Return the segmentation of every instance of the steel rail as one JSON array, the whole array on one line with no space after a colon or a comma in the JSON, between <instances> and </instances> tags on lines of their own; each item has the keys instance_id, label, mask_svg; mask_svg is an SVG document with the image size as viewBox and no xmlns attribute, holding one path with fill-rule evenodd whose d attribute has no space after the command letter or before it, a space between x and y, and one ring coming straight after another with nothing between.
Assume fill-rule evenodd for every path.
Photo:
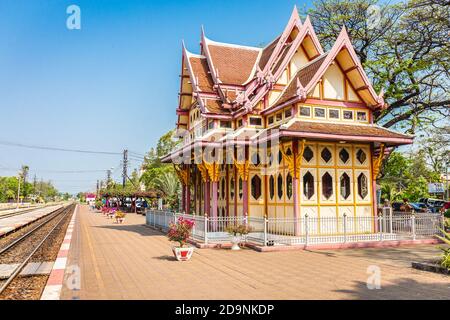
<instances>
[{"instance_id":1,"label":"steel rail","mask_svg":"<svg viewBox=\"0 0 450 320\"><path fill-rule=\"evenodd\" d=\"M47 234L44 238L23 261L20 265L15 268L14 271L3 284L0 288L0 295L3 293L13 280L17 277L33 256L42 246L45 242L59 225L63 219L69 215L69 214L74 211L70 210L73 206L69 206L65 208L64 207L62 212L58 213L55 217L59 214L63 214L63 215L55 225ZM7 250L2 250L2 254L5 251ZM62 213L66 210L65 214ZM49 219L49 221L51 220L53 219Z\"/></svg>"},{"instance_id":2,"label":"steel rail","mask_svg":"<svg viewBox=\"0 0 450 320\"><path fill-rule=\"evenodd\" d=\"M64 210L68 208L69 207L62 207L64 208L59 208L56 210L41 218L46 220L44 220L44 221L23 235L6 246L0 249L0 255L4 253L6 251L10 249L30 236L37 230L39 229L51 221L57 216L63 212Z\"/></svg>"}]
</instances>

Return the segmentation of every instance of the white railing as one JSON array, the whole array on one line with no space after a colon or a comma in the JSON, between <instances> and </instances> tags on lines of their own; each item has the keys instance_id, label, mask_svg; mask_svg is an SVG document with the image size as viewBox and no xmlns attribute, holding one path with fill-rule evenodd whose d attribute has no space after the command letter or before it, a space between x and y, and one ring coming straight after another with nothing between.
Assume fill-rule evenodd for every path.
<instances>
[{"instance_id":1,"label":"white railing","mask_svg":"<svg viewBox=\"0 0 450 320\"><path fill-rule=\"evenodd\" d=\"M229 225L247 224L250 228L250 233L245 236L245 241L265 246L280 245L298 245L331 244L359 242L399 240L412 239L410 240L432 238L443 229L444 221L443 216L438 214L422 213L413 214L394 213L388 208L383 208L383 214L377 217L357 217L344 215L340 217L311 217L305 216L297 218L271 218L234 216L228 217L218 217L214 218L205 216L181 214L162 211L147 211L147 225L166 231L171 222L176 222L179 217L195 220L192 238L204 242L204 243L230 241L231 235L226 231Z\"/></svg>"}]
</instances>

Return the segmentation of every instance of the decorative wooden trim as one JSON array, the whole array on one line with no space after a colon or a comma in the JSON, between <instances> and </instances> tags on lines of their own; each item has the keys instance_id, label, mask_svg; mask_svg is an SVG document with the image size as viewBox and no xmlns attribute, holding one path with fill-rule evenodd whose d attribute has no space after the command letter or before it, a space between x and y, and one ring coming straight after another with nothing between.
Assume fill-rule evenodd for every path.
<instances>
[{"instance_id":1,"label":"decorative wooden trim","mask_svg":"<svg viewBox=\"0 0 450 320\"><path fill-rule=\"evenodd\" d=\"M197 165L197 166L201 174L202 180L206 183L208 181L209 177L208 171L204 163L201 163Z\"/></svg>"},{"instance_id":2,"label":"decorative wooden trim","mask_svg":"<svg viewBox=\"0 0 450 320\"><path fill-rule=\"evenodd\" d=\"M218 182L219 180L219 164L214 162L213 163L209 163L205 162L203 163L209 175L211 182Z\"/></svg>"},{"instance_id":3,"label":"decorative wooden trim","mask_svg":"<svg viewBox=\"0 0 450 320\"><path fill-rule=\"evenodd\" d=\"M295 157L294 158L294 153L293 149L291 155L287 155L284 144L280 144L280 150L288 166L288 169L291 174L295 179L299 179L300 173L301 163L305 146L306 140L304 139L303 138L302 143L300 149L297 156Z\"/></svg>"},{"instance_id":4,"label":"decorative wooden trim","mask_svg":"<svg viewBox=\"0 0 450 320\"><path fill-rule=\"evenodd\" d=\"M188 168L184 168L180 165L173 164L174 168L177 175L182 184L186 186L188 182Z\"/></svg>"},{"instance_id":5,"label":"decorative wooden trim","mask_svg":"<svg viewBox=\"0 0 450 320\"><path fill-rule=\"evenodd\" d=\"M376 180L379 174L382 162L384 158L385 145L383 142L380 147L380 149L378 157L374 158L372 154L372 176L373 180Z\"/></svg>"}]
</instances>

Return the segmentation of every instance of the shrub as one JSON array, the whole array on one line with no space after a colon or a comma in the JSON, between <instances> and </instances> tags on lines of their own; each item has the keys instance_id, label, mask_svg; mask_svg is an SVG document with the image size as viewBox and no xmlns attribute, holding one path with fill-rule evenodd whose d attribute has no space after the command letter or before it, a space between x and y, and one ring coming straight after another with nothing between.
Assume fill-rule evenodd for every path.
<instances>
[{"instance_id":1,"label":"shrub","mask_svg":"<svg viewBox=\"0 0 450 320\"><path fill-rule=\"evenodd\" d=\"M444 215L446 218L450 218L450 209L447 209L444 213Z\"/></svg>"},{"instance_id":2,"label":"shrub","mask_svg":"<svg viewBox=\"0 0 450 320\"><path fill-rule=\"evenodd\" d=\"M227 226L226 231L230 234L234 235L235 236L239 234L240 235L245 235L251 232L251 227L248 226L244 224L238 225L231 224Z\"/></svg>"},{"instance_id":3,"label":"shrub","mask_svg":"<svg viewBox=\"0 0 450 320\"><path fill-rule=\"evenodd\" d=\"M450 233L446 232L443 230L441 230L443 234L443 236L435 236L438 238L448 245L448 247L440 247L440 248L443 252L442 256L441 257L441 266L450 270Z\"/></svg>"},{"instance_id":4,"label":"shrub","mask_svg":"<svg viewBox=\"0 0 450 320\"><path fill-rule=\"evenodd\" d=\"M115 218L125 218L125 213L121 211L116 211L115 214Z\"/></svg>"},{"instance_id":5,"label":"shrub","mask_svg":"<svg viewBox=\"0 0 450 320\"><path fill-rule=\"evenodd\" d=\"M167 235L170 241L178 242L180 245L180 247L183 247L186 243L192 231L194 225L194 221L193 220L185 219L182 217L178 218L177 223L170 223L169 228Z\"/></svg>"}]
</instances>

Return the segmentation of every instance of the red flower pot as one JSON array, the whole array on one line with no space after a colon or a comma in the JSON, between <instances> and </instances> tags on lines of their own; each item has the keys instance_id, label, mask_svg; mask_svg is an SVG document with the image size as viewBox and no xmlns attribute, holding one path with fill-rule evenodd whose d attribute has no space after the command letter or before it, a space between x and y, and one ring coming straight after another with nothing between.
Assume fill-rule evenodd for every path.
<instances>
[{"instance_id":1,"label":"red flower pot","mask_svg":"<svg viewBox=\"0 0 450 320\"><path fill-rule=\"evenodd\" d=\"M173 247L173 253L177 260L180 261L188 261L191 257L193 253L194 249L194 247L182 247L184 248L177 247Z\"/></svg>"}]
</instances>

